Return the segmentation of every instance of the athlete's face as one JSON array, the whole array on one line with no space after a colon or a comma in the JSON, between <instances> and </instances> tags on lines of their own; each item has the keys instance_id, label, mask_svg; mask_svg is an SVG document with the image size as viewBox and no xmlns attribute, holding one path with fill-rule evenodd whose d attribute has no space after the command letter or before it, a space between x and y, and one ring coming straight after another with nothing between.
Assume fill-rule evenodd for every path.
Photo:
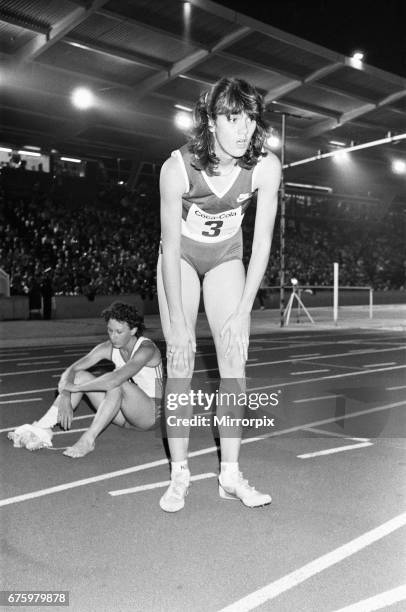
<instances>
[{"instance_id":1,"label":"athlete's face","mask_svg":"<svg viewBox=\"0 0 406 612\"><path fill-rule=\"evenodd\" d=\"M127 323L118 321L114 319L109 319L107 326L107 330L109 337L110 341L114 348L122 348L128 345L134 336L136 332L136 328L131 329Z\"/></svg>"},{"instance_id":2,"label":"athlete's face","mask_svg":"<svg viewBox=\"0 0 406 612\"><path fill-rule=\"evenodd\" d=\"M249 146L251 139L256 128L256 121L243 112L238 114L231 115L228 117L225 115L218 115L211 127L214 135L216 153L220 160L227 157L238 158L242 157L245 153Z\"/></svg>"}]
</instances>

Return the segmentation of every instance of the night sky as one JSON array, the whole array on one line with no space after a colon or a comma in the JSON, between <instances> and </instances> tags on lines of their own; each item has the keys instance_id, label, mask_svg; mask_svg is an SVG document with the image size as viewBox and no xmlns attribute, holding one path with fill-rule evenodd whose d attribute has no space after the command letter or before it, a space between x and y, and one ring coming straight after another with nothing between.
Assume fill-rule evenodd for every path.
<instances>
[{"instance_id":1,"label":"night sky","mask_svg":"<svg viewBox=\"0 0 406 612\"><path fill-rule=\"evenodd\" d=\"M362 0L343 0L339 2L330 0L260 0L252 1L214 0L219 4L250 16L275 27L345 55L351 55L353 51L359 48L365 52L366 56L364 61L368 64L406 77L406 0L383 0L366 2Z\"/></svg>"}]
</instances>

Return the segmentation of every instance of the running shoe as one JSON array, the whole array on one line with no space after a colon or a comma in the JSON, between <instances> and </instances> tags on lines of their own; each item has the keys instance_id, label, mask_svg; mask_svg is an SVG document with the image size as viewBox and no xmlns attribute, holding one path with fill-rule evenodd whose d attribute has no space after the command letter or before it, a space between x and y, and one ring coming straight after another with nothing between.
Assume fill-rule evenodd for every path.
<instances>
[{"instance_id":1,"label":"running shoe","mask_svg":"<svg viewBox=\"0 0 406 612\"><path fill-rule=\"evenodd\" d=\"M258 492L254 487L249 485L248 480L244 479L242 473L238 472L236 475L224 477L221 473L219 477L219 494L222 499L235 500L240 500L245 505L252 508L264 506L270 504L272 500L270 495Z\"/></svg>"},{"instance_id":2,"label":"running shoe","mask_svg":"<svg viewBox=\"0 0 406 612\"><path fill-rule=\"evenodd\" d=\"M52 430L38 427L35 422L32 424L25 424L8 433L8 438L13 441L14 447L25 448L31 451L52 447Z\"/></svg>"},{"instance_id":3,"label":"running shoe","mask_svg":"<svg viewBox=\"0 0 406 612\"><path fill-rule=\"evenodd\" d=\"M183 470L171 476L171 482L167 490L160 500L159 504L162 510L166 512L176 512L182 509L185 504L185 498L188 493L188 490L190 482L190 470Z\"/></svg>"}]
</instances>

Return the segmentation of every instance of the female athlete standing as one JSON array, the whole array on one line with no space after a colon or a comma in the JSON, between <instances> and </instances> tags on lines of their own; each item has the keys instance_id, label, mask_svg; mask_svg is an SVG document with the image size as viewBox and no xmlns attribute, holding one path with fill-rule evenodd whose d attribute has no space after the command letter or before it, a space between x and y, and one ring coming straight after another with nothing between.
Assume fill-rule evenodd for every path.
<instances>
[{"instance_id":1,"label":"female athlete standing","mask_svg":"<svg viewBox=\"0 0 406 612\"><path fill-rule=\"evenodd\" d=\"M189 144L174 152L163 165L160 178L162 243L158 266L158 293L161 321L167 345L168 380L166 394L187 392L193 372L196 346L195 329L200 297L200 280L203 279L203 294L206 313L215 344L221 381L219 395L245 392L245 367L248 351L251 312L256 294L268 262L277 207L277 195L280 179L280 164L275 155L264 153L263 147L266 133L263 117L263 101L256 89L243 80L223 78L201 97L196 105L194 134ZM271 503L271 496L258 492L243 479L238 467L242 430L240 426L230 427L219 425L221 460L219 483L220 497L238 499L250 508ZM187 459L189 428L167 432L171 458L171 484L159 502L163 511L174 512L183 508L190 480ZM242 260L242 242L241 221L254 193L258 196L251 258L246 276ZM243 406L227 404L228 414L240 419L246 410ZM176 416L191 418L192 405L177 407ZM220 400L216 416L227 414Z\"/></svg>"}]
</instances>

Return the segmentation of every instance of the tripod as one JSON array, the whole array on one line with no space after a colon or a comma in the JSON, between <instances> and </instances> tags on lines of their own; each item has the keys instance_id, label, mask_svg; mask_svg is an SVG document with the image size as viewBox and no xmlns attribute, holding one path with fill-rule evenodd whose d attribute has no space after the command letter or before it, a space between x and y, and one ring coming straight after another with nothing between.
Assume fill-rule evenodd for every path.
<instances>
[{"instance_id":1,"label":"tripod","mask_svg":"<svg viewBox=\"0 0 406 612\"><path fill-rule=\"evenodd\" d=\"M302 308L305 313L312 324L314 324L314 321L309 312L304 305L302 301L296 286L292 286L292 293L289 299L286 310L283 316L285 325L289 325L289 322L293 304L295 300L297 301L298 315L298 322L299 318L300 308Z\"/></svg>"}]
</instances>

